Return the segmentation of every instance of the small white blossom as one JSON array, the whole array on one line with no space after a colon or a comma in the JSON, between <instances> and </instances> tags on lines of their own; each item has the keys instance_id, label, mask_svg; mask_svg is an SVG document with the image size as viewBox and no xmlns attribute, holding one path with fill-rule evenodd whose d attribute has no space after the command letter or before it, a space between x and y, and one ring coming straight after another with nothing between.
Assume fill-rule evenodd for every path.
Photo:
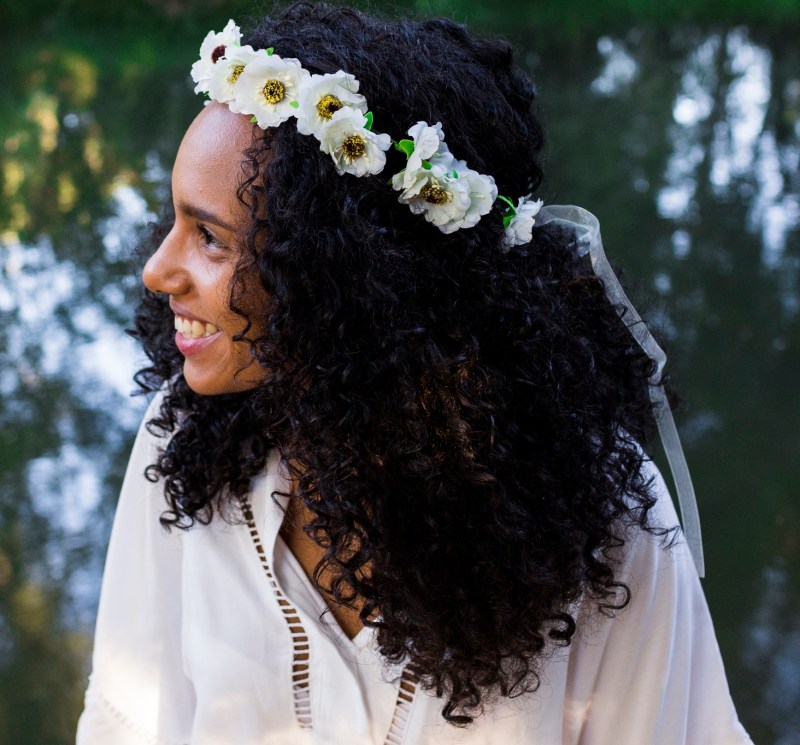
<instances>
[{"instance_id":1,"label":"small white blossom","mask_svg":"<svg viewBox=\"0 0 800 745\"><path fill-rule=\"evenodd\" d=\"M449 233L464 227L474 227L482 216L490 211L498 193L493 177L481 174L467 167L465 162L454 158L444 142L440 122L432 127L423 122L419 122L407 131L414 141L414 149L408 160L407 168L392 177L393 189L402 191L398 201L408 204L414 214L423 214L426 220L439 227L442 232Z\"/></svg>"},{"instance_id":2,"label":"small white blossom","mask_svg":"<svg viewBox=\"0 0 800 745\"><path fill-rule=\"evenodd\" d=\"M220 103L228 105L231 111L235 113L240 113L234 98L234 86L248 64L256 58L267 55L265 50L254 51L250 45L236 47L229 47L224 57L215 64L208 82L208 92L211 99Z\"/></svg>"},{"instance_id":3,"label":"small white blossom","mask_svg":"<svg viewBox=\"0 0 800 745\"><path fill-rule=\"evenodd\" d=\"M396 189L401 188L408 189L418 180L418 172L423 169L423 160L433 165L441 165L445 172L449 170L453 161L453 157L444 141L444 136L441 123L430 126L425 121L419 121L407 131L414 143L414 148L408 159L406 168L398 174L402 180L402 187L397 187L393 176L393 184Z\"/></svg>"},{"instance_id":4,"label":"small white blossom","mask_svg":"<svg viewBox=\"0 0 800 745\"><path fill-rule=\"evenodd\" d=\"M365 114L368 109L365 97L358 93L359 81L352 75L340 71L321 75L312 75L301 80L299 95L299 107L297 111L297 124L298 132L305 135L318 135L321 128L329 122L335 112L345 107L353 109Z\"/></svg>"},{"instance_id":5,"label":"small white blossom","mask_svg":"<svg viewBox=\"0 0 800 745\"><path fill-rule=\"evenodd\" d=\"M391 145L391 137L387 134L377 134L365 129L367 119L360 111L346 107L335 112L327 123L317 133L321 150L331 155L339 174L350 173L359 177L369 174L377 174L383 170L386 159L385 152Z\"/></svg>"},{"instance_id":6,"label":"small white blossom","mask_svg":"<svg viewBox=\"0 0 800 745\"><path fill-rule=\"evenodd\" d=\"M222 32L209 32L202 43L200 49L200 59L194 63L191 69L191 76L196 85L193 92L197 93L209 92L209 81L213 74L216 64L222 60L229 48L240 46L241 34L239 27L230 19Z\"/></svg>"},{"instance_id":7,"label":"small white blossom","mask_svg":"<svg viewBox=\"0 0 800 745\"><path fill-rule=\"evenodd\" d=\"M288 119L295 116L301 80L309 75L297 59L281 57L265 53L254 58L244 67L233 86L235 107L231 106L232 111L255 116L259 127L263 129L277 126Z\"/></svg>"},{"instance_id":8,"label":"small white blossom","mask_svg":"<svg viewBox=\"0 0 800 745\"><path fill-rule=\"evenodd\" d=\"M444 233L452 233L460 227L471 204L469 182L467 178L455 178L453 173L440 164L432 165L430 169L422 167L413 173L413 182L405 188L409 175L408 171L397 174L392 178L392 186L397 190L403 190L398 199L401 203L408 204L413 214L422 214L427 221L438 227Z\"/></svg>"},{"instance_id":9,"label":"small white blossom","mask_svg":"<svg viewBox=\"0 0 800 745\"><path fill-rule=\"evenodd\" d=\"M482 217L490 211L499 193L493 176L481 174L467 167L464 161L458 160L453 163L459 180L467 180L470 204L463 217L456 225L454 229L474 227Z\"/></svg>"},{"instance_id":10,"label":"small white blossom","mask_svg":"<svg viewBox=\"0 0 800 745\"><path fill-rule=\"evenodd\" d=\"M438 160L446 169L450 164L442 162L451 155L444 141L444 135L440 121L431 127L425 121L419 121L407 131L414 143L414 150L408 159L407 168L414 172L422 167L422 161L427 160L431 162Z\"/></svg>"},{"instance_id":11,"label":"small white blossom","mask_svg":"<svg viewBox=\"0 0 800 745\"><path fill-rule=\"evenodd\" d=\"M505 230L505 235L503 244L506 250L515 245L522 245L527 243L531 240L532 234L532 229L535 223L535 218L543 204L542 200L533 201L528 197L521 197L516 207L516 213L509 223Z\"/></svg>"}]
</instances>

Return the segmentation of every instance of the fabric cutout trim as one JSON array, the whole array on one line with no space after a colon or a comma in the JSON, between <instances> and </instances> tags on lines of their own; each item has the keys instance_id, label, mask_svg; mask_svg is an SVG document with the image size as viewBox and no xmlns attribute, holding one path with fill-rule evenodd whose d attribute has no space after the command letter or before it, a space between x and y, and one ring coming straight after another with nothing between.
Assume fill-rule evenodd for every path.
<instances>
[{"instance_id":1,"label":"fabric cutout trim","mask_svg":"<svg viewBox=\"0 0 800 745\"><path fill-rule=\"evenodd\" d=\"M388 734L385 741L385 745L402 745L411 709L417 689L418 678L406 668L402 674L394 712Z\"/></svg>"},{"instance_id":2,"label":"fabric cutout trim","mask_svg":"<svg viewBox=\"0 0 800 745\"><path fill-rule=\"evenodd\" d=\"M279 585L270 565L256 525L251 505L247 497L241 498L242 510L252 542L258 555L259 560L291 634L293 647L293 663L292 672L293 700L296 719L301 729L313 730L310 703L310 645L309 638L303 626L298 612L285 596ZM418 677L406 668L402 673L394 711L384 745L399 745L403 742L408 721L417 690Z\"/></svg>"},{"instance_id":3,"label":"fabric cutout trim","mask_svg":"<svg viewBox=\"0 0 800 745\"><path fill-rule=\"evenodd\" d=\"M310 649L309 638L302 625L298 612L287 599L279 586L270 566L256 526L251 506L247 499L242 499L243 514L247 523L251 539L258 555L259 560L291 634L293 653L292 680L294 710L297 722L301 729L312 729L310 698Z\"/></svg>"}]
</instances>

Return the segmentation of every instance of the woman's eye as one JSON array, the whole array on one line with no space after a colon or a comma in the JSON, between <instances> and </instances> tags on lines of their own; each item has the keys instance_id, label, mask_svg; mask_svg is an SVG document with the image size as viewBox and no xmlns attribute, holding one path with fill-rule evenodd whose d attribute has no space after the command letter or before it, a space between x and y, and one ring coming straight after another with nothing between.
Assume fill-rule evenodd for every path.
<instances>
[{"instance_id":1,"label":"woman's eye","mask_svg":"<svg viewBox=\"0 0 800 745\"><path fill-rule=\"evenodd\" d=\"M198 229L202 237L204 242L207 246L217 248L221 248L222 246L218 239L203 225L198 225Z\"/></svg>"}]
</instances>

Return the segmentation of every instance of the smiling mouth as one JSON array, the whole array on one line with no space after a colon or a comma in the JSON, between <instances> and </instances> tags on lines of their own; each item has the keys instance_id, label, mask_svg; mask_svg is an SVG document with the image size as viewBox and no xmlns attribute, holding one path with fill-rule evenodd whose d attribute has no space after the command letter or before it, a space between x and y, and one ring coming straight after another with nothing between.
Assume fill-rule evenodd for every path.
<instances>
[{"instance_id":1,"label":"smiling mouth","mask_svg":"<svg viewBox=\"0 0 800 745\"><path fill-rule=\"evenodd\" d=\"M219 332L219 328L211 323L205 323L195 320L191 320L176 314L174 326L177 331L186 339L196 339L209 337Z\"/></svg>"}]
</instances>

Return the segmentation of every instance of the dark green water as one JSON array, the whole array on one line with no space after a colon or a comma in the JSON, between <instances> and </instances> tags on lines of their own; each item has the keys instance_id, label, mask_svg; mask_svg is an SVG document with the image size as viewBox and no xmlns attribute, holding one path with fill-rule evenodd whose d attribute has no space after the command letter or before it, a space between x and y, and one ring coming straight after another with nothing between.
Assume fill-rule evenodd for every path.
<instances>
[{"instance_id":1,"label":"dark green water","mask_svg":"<svg viewBox=\"0 0 800 745\"><path fill-rule=\"evenodd\" d=\"M685 25L664 31L638 25L610 35L584 33L559 42L553 35L513 29L524 60L539 84L549 136L549 179L540 194L548 203L577 203L599 215L611 261L621 266L641 310L665 331L673 379L687 402L678 421L699 496L707 559L705 587L739 715L757 743L800 744L800 170L800 53L796 33L763 27ZM163 198L171 162L185 127L199 108L187 75L203 33L186 47L159 42L158 32L84 28L78 32L4 42L6 73L0 80L0 646L0 744L51 745L71 742L83 692L100 574L116 496L143 402L128 396L139 353L124 333L139 286L129 258L137 233Z\"/></svg>"}]
</instances>

